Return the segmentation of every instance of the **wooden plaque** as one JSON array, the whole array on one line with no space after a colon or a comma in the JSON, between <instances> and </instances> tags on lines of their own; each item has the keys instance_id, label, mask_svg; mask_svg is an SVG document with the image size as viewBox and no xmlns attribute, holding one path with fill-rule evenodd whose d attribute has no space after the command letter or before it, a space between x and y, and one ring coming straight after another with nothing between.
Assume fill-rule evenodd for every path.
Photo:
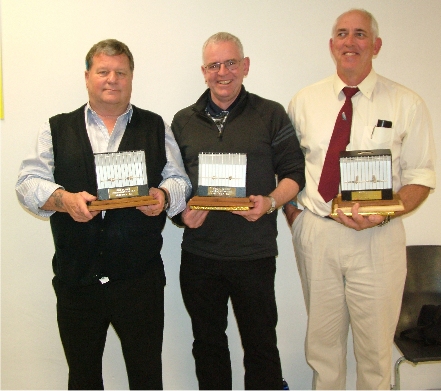
<instances>
[{"instance_id":1,"label":"wooden plaque","mask_svg":"<svg viewBox=\"0 0 441 391\"><path fill-rule=\"evenodd\" d=\"M253 207L254 204L246 197L214 197L198 196L194 196L188 203L191 209L200 210L221 210L225 211L244 210L248 210Z\"/></svg>"},{"instance_id":2,"label":"wooden plaque","mask_svg":"<svg viewBox=\"0 0 441 391\"><path fill-rule=\"evenodd\" d=\"M358 212L361 215L369 215L373 214L386 215L394 215L395 212L404 210L403 204L398 194L394 193L393 195L393 199L389 200L379 200L357 201L343 201L340 193L333 201L332 204L332 211L331 216L338 216L337 209L340 209L345 215L350 216L352 215L351 209L354 204L359 203L360 206Z\"/></svg>"},{"instance_id":3,"label":"wooden plaque","mask_svg":"<svg viewBox=\"0 0 441 391\"><path fill-rule=\"evenodd\" d=\"M88 206L89 211L100 211L113 209L133 207L155 204L159 204L159 201L155 199L151 196L143 196L139 197L134 197L124 198L105 200L98 200L90 202Z\"/></svg>"}]
</instances>

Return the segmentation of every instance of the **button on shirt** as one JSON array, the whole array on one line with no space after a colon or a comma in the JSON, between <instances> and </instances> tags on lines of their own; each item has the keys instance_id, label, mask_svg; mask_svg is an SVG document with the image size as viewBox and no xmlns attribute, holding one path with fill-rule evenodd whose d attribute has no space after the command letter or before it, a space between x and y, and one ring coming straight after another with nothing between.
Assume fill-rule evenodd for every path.
<instances>
[{"instance_id":1,"label":"button on shirt","mask_svg":"<svg viewBox=\"0 0 441 391\"><path fill-rule=\"evenodd\" d=\"M33 213L42 217L49 217L55 212L40 209L55 190L62 187L55 183L53 175L54 161L51 131L48 120L41 127L35 149L21 165L16 190L18 198L21 204ZM183 210L186 205L186 200L191 194L191 185L185 170L177 143L169 126L164 121L165 129L165 146L167 162L162 172L163 181L158 186L168 188L170 195L170 207L167 212L168 216L172 217ZM128 122L130 122L133 110L130 104L125 113L118 117L111 135L103 122L93 110L88 103L85 107L85 117L87 133L94 153L116 152L123 136Z\"/></svg>"},{"instance_id":2,"label":"button on shirt","mask_svg":"<svg viewBox=\"0 0 441 391\"><path fill-rule=\"evenodd\" d=\"M403 185L416 184L435 188L436 177L434 169L436 156L430 115L424 102L417 94L405 87L379 75L373 70L357 87L361 90L352 98L353 114L350 142L346 149L351 150L390 149L392 154L393 191L397 192ZM305 156L306 186L298 196L300 203L313 212L321 216L330 215L332 201L326 203L318 192L318 185L336 118L346 98L341 90L346 86L336 74L298 92L289 104L288 114L294 126ZM375 127L378 120L392 121L392 128Z\"/></svg>"}]
</instances>

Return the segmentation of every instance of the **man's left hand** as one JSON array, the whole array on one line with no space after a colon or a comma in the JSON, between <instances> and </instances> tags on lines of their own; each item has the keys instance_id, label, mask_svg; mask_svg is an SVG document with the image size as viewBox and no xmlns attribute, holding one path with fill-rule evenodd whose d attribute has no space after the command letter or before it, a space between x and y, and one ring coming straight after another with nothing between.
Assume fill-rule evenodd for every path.
<instances>
[{"instance_id":1,"label":"man's left hand","mask_svg":"<svg viewBox=\"0 0 441 391\"><path fill-rule=\"evenodd\" d=\"M254 203L253 207L246 211L232 211L231 213L239 215L243 217L247 220L251 222L257 221L261 217L270 209L271 205L271 200L267 197L259 195L258 196L250 195L249 197L250 201Z\"/></svg>"},{"instance_id":2,"label":"man's left hand","mask_svg":"<svg viewBox=\"0 0 441 391\"><path fill-rule=\"evenodd\" d=\"M358 213L359 207L359 202L353 205L351 211L353 216L346 216L339 208L337 211L338 217L331 216L333 219L349 228L356 229L354 230L360 231L365 229L374 227L383 222L385 217L381 215L373 215L363 216Z\"/></svg>"},{"instance_id":3,"label":"man's left hand","mask_svg":"<svg viewBox=\"0 0 441 391\"><path fill-rule=\"evenodd\" d=\"M164 193L160 190L153 187L149 189L149 195L153 197L155 199L159 201L159 203L158 204L154 204L135 207L143 213L148 216L157 216L164 210L165 200Z\"/></svg>"}]
</instances>

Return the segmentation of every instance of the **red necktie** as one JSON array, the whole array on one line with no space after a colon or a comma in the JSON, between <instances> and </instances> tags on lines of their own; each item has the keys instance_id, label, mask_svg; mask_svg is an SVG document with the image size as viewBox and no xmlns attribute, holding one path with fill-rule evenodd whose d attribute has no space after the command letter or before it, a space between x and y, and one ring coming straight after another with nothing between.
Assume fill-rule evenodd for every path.
<instances>
[{"instance_id":1,"label":"red necktie","mask_svg":"<svg viewBox=\"0 0 441 391\"><path fill-rule=\"evenodd\" d=\"M352 115L353 111L351 98L360 90L358 88L344 87L343 91L346 97L344 104L337 117L323 167L318 190L326 202L330 201L338 194L340 177L339 157L339 153L345 150L347 145L349 144L352 121Z\"/></svg>"}]
</instances>

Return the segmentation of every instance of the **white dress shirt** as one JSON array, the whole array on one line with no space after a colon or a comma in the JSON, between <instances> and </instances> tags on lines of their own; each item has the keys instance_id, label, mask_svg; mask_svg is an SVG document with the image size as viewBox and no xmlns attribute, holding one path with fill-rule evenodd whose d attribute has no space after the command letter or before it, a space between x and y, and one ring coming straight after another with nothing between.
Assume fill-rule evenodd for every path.
<instances>
[{"instance_id":1,"label":"white dress shirt","mask_svg":"<svg viewBox=\"0 0 441 391\"><path fill-rule=\"evenodd\" d=\"M346 150L391 149L392 155L393 192L397 192L403 185L416 184L434 188L436 180L434 168L436 156L430 115L424 102L417 94L405 87L376 74L374 70L357 86L361 90L352 98L353 108L353 115L350 142ZM313 212L321 216L330 215L332 201L326 203L318 191L318 187L323 166L336 119L345 99L342 89L347 85L335 74L298 92L291 101L288 108L288 114L294 126L302 149L305 155L306 166L305 170L306 178L305 188L298 195L299 202ZM378 120L392 121L392 128L375 127Z\"/></svg>"}]
</instances>

